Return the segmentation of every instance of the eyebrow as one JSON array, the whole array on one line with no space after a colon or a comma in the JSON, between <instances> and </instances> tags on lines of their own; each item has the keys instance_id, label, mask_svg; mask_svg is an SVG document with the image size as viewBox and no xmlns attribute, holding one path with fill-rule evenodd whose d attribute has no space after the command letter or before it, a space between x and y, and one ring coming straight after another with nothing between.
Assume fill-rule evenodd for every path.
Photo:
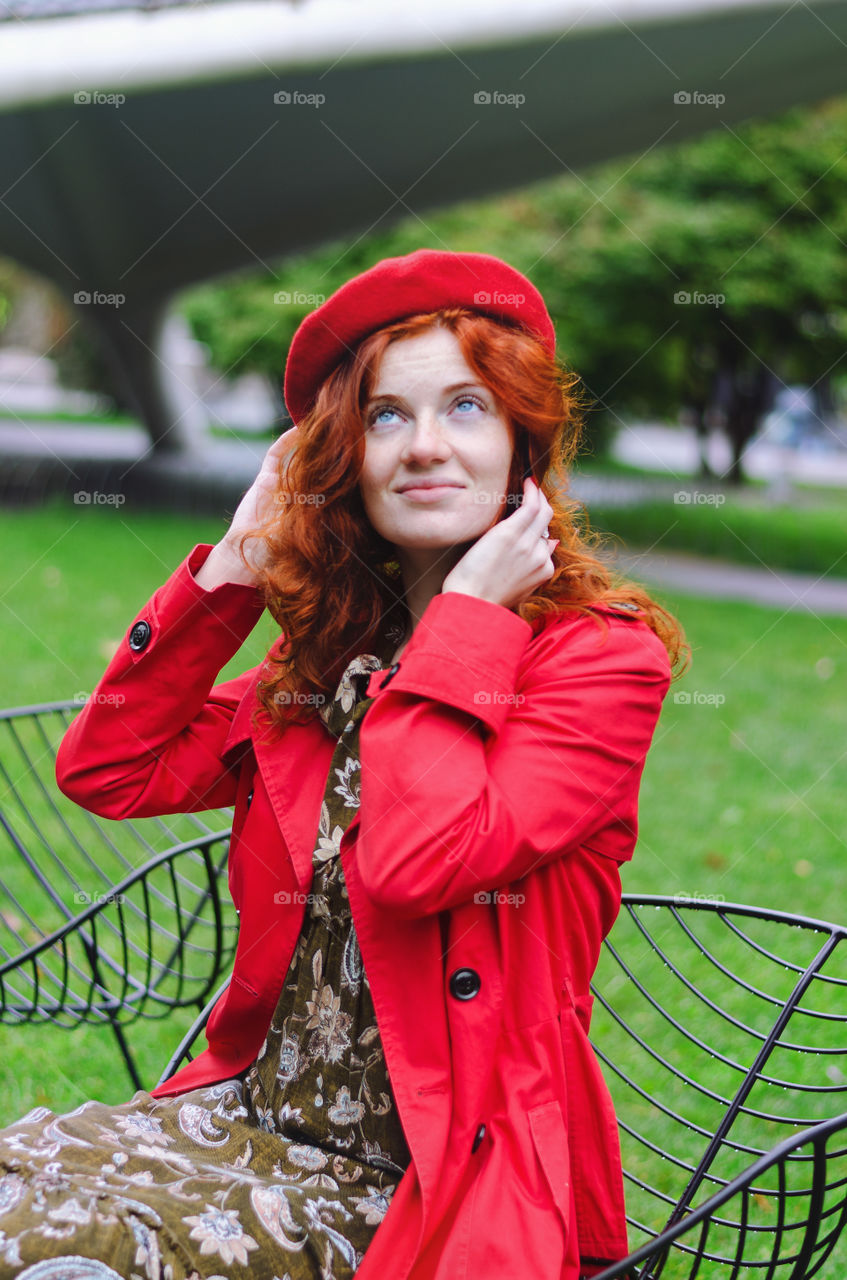
<instances>
[{"instance_id":1,"label":"eyebrow","mask_svg":"<svg viewBox=\"0 0 847 1280\"><path fill-rule=\"evenodd\" d=\"M443 389L447 393L451 393L461 389L475 389L484 392L488 390L481 384L465 381L461 382L455 383ZM369 404L382 399L404 399L399 393L385 392L371 397L370 397L367 403Z\"/></svg>"}]
</instances>

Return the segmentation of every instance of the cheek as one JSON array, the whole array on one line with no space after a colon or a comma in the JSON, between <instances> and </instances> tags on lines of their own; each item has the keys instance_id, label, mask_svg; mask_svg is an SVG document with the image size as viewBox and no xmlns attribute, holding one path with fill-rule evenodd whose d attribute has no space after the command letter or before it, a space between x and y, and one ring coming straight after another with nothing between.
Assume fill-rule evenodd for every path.
<instances>
[{"instance_id":1,"label":"cheek","mask_svg":"<svg viewBox=\"0 0 847 1280\"><path fill-rule=\"evenodd\" d=\"M366 450L365 458L359 480L359 487L362 500L366 510L371 508L380 501L384 493L388 477L384 474L385 468L380 466L377 458Z\"/></svg>"}]
</instances>

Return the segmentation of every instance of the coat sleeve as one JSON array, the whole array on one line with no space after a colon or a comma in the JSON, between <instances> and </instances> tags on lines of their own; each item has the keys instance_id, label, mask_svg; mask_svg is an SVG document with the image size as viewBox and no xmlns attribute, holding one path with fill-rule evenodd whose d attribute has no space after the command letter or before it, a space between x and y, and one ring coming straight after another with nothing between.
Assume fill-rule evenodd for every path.
<instances>
[{"instance_id":1,"label":"coat sleeve","mask_svg":"<svg viewBox=\"0 0 847 1280\"><path fill-rule=\"evenodd\" d=\"M227 583L207 592L193 578L213 548L199 543L137 615L97 686L63 736L56 758L56 780L62 792L81 806L100 816L117 819L199 810L234 804L237 772L223 761L224 744L237 706L254 681L258 667L234 679L214 686L215 677L242 645L264 610L262 593L253 586Z\"/></svg>"},{"instance_id":2,"label":"coat sleeve","mask_svg":"<svg viewBox=\"0 0 847 1280\"><path fill-rule=\"evenodd\" d=\"M361 786L357 861L365 888L377 903L405 917L445 910L515 881L584 845L621 862L631 857L637 834L637 799L642 771L672 674L665 646L643 621L630 615L565 613L534 636L530 624L506 608L453 591L433 597L389 682L381 672L371 677L372 702L360 726Z\"/></svg>"}]
</instances>

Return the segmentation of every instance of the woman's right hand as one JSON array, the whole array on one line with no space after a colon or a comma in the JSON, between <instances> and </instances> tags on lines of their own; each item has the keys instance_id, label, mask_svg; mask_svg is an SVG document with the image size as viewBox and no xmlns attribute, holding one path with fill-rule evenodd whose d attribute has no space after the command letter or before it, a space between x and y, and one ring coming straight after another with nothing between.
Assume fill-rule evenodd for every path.
<instances>
[{"instance_id":1,"label":"woman's right hand","mask_svg":"<svg viewBox=\"0 0 847 1280\"><path fill-rule=\"evenodd\" d=\"M269 562L265 544L259 539L245 543L244 551L249 567L245 565L239 552L240 537L250 529L262 524L270 515L279 491L279 463L296 444L298 428L293 426L278 437L268 448L257 476L239 503L229 527L220 542L214 547L196 575L198 584L209 590L225 582L253 585L258 581L259 573Z\"/></svg>"}]
</instances>

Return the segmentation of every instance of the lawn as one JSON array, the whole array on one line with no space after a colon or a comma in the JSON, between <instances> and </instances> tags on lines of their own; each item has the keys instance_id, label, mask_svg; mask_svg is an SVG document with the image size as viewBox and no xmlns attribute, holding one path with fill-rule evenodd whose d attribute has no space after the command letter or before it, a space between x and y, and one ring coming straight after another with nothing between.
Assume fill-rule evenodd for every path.
<instances>
[{"instance_id":1,"label":"lawn","mask_svg":"<svg viewBox=\"0 0 847 1280\"><path fill-rule=\"evenodd\" d=\"M845 918L843 797L847 790L844 709L847 686L847 621L711 600L660 590L654 594L682 621L693 650L692 668L668 694L643 776L638 848L623 874L624 890L725 898L825 918ZM0 531L6 551L0 566L0 620L5 660L0 668L0 704L11 707L90 692L137 611L197 542L217 540L225 528L222 521L54 504L45 510L0 511ZM110 1103L126 1100L132 1092L108 1032L0 1027L0 1079L7 1122L38 1103L63 1112L94 1096ZM146 1083L153 1083L191 1016L184 1014L170 1021L129 1028ZM273 634L273 621L266 615L224 674L231 675L259 661Z\"/></svg>"},{"instance_id":2,"label":"lawn","mask_svg":"<svg viewBox=\"0 0 847 1280\"><path fill-rule=\"evenodd\" d=\"M844 489L799 486L787 500L774 501L765 484L754 482L737 489L703 482L694 477L644 471L606 461L581 463L578 469L594 481L607 477L611 483L630 478L635 486L632 502L622 503L617 492L614 502L596 498L589 505L589 526L639 550L647 548L657 552L686 551L759 567L835 576L847 579L847 503ZM663 481L667 493L647 498L638 497L637 481Z\"/></svg>"}]
</instances>

